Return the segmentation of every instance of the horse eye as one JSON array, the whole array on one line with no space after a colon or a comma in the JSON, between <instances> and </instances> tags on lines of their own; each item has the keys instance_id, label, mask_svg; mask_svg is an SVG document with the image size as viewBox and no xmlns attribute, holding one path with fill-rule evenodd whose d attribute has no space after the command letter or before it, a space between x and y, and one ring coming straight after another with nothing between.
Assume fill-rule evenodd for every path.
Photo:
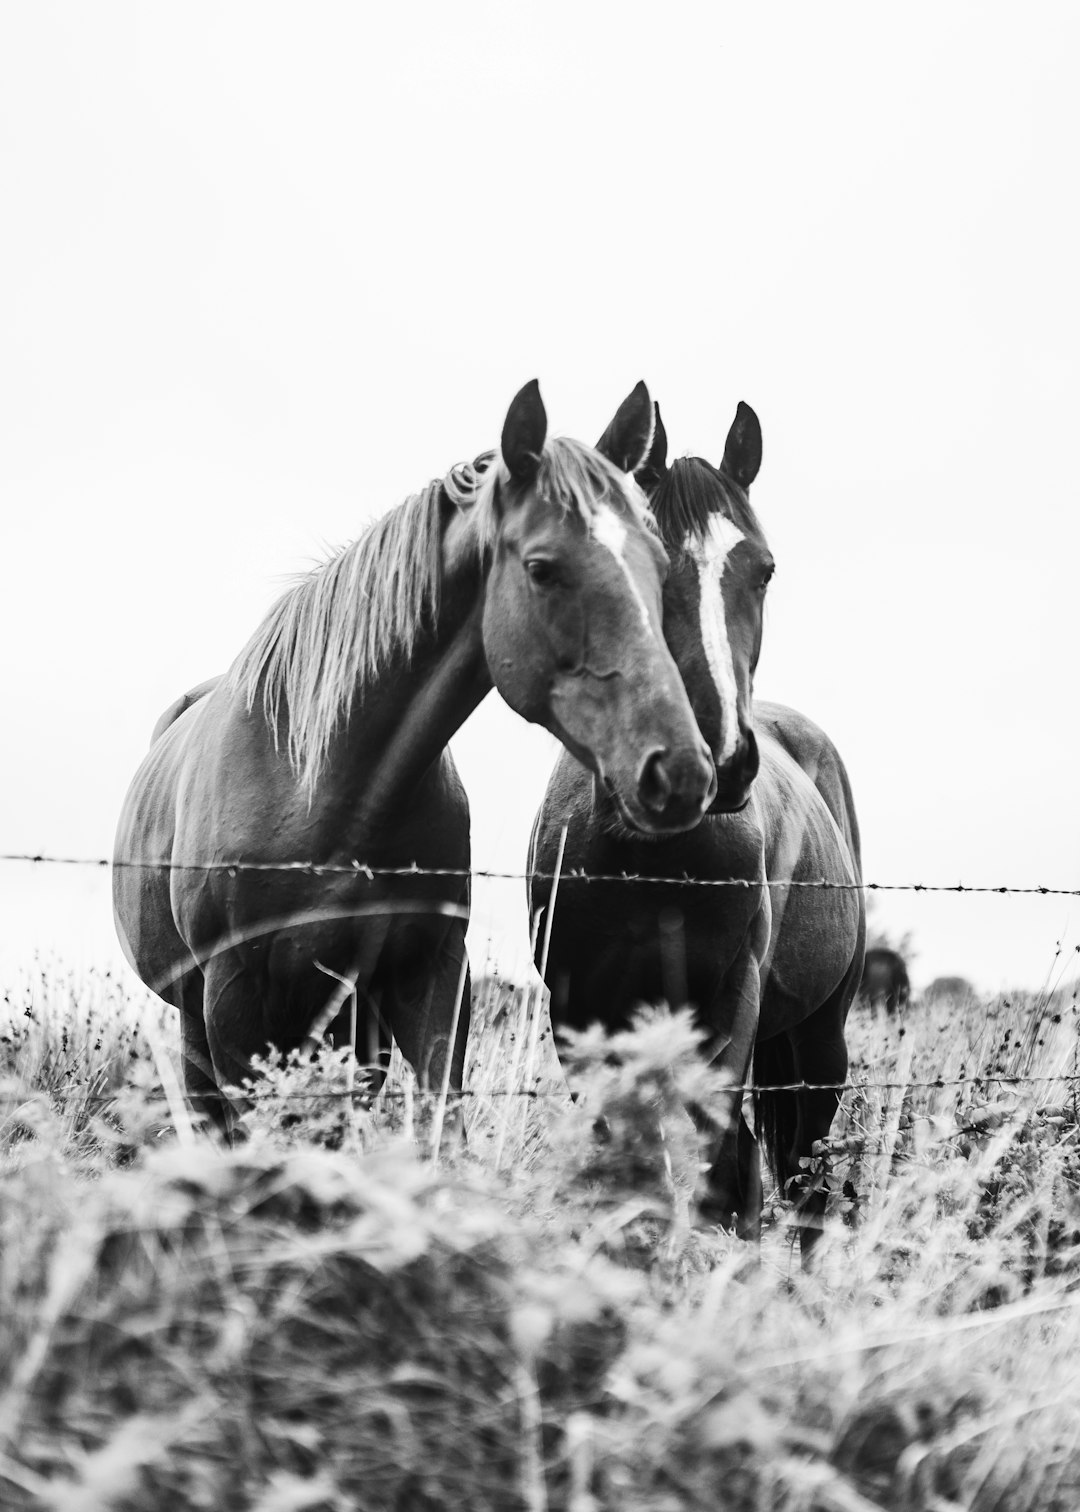
<instances>
[{"instance_id":1,"label":"horse eye","mask_svg":"<svg viewBox=\"0 0 1080 1512\"><path fill-rule=\"evenodd\" d=\"M557 572L555 564L548 559L540 558L530 558L524 562L525 570L530 580L534 585L544 588L553 586L557 580Z\"/></svg>"},{"instance_id":2,"label":"horse eye","mask_svg":"<svg viewBox=\"0 0 1080 1512\"><path fill-rule=\"evenodd\" d=\"M771 565L763 570L759 588L764 592L767 588L772 580L775 572L775 566Z\"/></svg>"}]
</instances>

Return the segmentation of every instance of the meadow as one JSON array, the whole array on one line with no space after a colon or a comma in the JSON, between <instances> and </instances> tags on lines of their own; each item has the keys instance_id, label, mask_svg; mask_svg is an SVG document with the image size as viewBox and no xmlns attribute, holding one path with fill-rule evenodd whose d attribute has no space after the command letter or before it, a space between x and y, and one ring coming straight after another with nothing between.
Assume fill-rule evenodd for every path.
<instances>
[{"instance_id":1,"label":"meadow","mask_svg":"<svg viewBox=\"0 0 1080 1512\"><path fill-rule=\"evenodd\" d=\"M1080 1075L1076 993L915 1002L898 1018L857 1010L851 1025L853 1091L804 1180L830 1183L830 1222L811 1273L803 1273L792 1245L789 1204L773 1193L761 1250L691 1225L688 1198L701 1154L681 1101L713 1092L687 1015L655 1010L616 1041L588 1033L562 1050L582 1095L570 1102L539 997L488 978L477 984L464 1148L400 1068L370 1106L359 1073L335 1053L271 1070L252 1103L250 1141L226 1151L194 1125L179 1090L175 1017L129 981L38 961L9 987L0 1014L0 1508L71 1512L187 1508L272 1511L681 1512L685 1509L804 1512L1074 1512L1080 1504Z\"/></svg>"}]
</instances>

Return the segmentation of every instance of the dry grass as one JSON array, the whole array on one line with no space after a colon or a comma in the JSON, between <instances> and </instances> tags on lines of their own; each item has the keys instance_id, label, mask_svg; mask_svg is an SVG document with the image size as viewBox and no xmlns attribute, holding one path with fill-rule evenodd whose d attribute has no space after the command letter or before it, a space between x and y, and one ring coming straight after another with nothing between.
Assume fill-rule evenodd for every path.
<instances>
[{"instance_id":1,"label":"dry grass","mask_svg":"<svg viewBox=\"0 0 1080 1512\"><path fill-rule=\"evenodd\" d=\"M684 1508L821 1512L1074 1512L1080 1501L1080 1144L1073 1082L1010 1088L993 1077L1076 1073L1077 1015L1069 998L914 1006L903 1023L868 1017L853 1024L857 1074L897 1086L848 1096L834 1138L806 1179L830 1179L833 1217L814 1275L797 1271L781 1210L760 1251L686 1226L686 1188L697 1154L680 1101L710 1095L686 1019L655 1016L617 1044L584 1035L573 1048L583 1099L570 1105L536 1003L489 980L477 989L466 1152L444 1142L437 1165L429 1157L431 1115L403 1080L370 1109L320 1095L354 1075L339 1056L277 1070L255 1105L251 1143L232 1153L175 1126L156 1088L175 1025L145 1018L146 1003L103 977L73 982L52 968L19 985L0 1023L0 1506L68 1512L198 1507L283 1512L454 1508L589 1512L683 1512Z\"/></svg>"},{"instance_id":2,"label":"dry grass","mask_svg":"<svg viewBox=\"0 0 1080 1512\"><path fill-rule=\"evenodd\" d=\"M172 1124L159 1096L164 1074L176 1053L177 1026L174 1011L126 976L122 979L105 970L74 973L54 958L38 958L0 995L0 1152L9 1164L39 1125L62 1130L64 1158L94 1171L101 1161L130 1159L140 1147L163 1134Z\"/></svg>"}]
</instances>

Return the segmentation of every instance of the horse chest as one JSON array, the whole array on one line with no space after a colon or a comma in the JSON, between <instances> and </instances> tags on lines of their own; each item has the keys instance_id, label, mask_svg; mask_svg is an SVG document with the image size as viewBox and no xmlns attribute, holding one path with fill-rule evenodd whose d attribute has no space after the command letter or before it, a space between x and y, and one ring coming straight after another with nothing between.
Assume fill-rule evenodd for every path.
<instances>
[{"instance_id":1,"label":"horse chest","mask_svg":"<svg viewBox=\"0 0 1080 1512\"><path fill-rule=\"evenodd\" d=\"M687 888L657 890L645 884L627 883L603 888L590 883L589 909L575 908L570 884L562 896L551 934L547 978L552 988L552 1021L579 1027L598 1020L611 1027L624 1026L641 1003L665 1001L676 1007L689 1003L703 1009L714 1000L747 935L749 911L742 906L725 909L716 893L693 893Z\"/></svg>"}]
</instances>

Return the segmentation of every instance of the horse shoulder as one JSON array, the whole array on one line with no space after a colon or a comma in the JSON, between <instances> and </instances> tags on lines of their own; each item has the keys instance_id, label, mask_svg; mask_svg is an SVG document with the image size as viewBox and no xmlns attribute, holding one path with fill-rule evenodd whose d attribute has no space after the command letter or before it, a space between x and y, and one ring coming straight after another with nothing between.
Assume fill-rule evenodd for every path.
<instances>
[{"instance_id":1,"label":"horse shoulder","mask_svg":"<svg viewBox=\"0 0 1080 1512\"><path fill-rule=\"evenodd\" d=\"M772 933L764 975L769 981L769 996L763 1010L770 1034L785 1026L788 1016L805 1017L807 1002L817 1007L846 975L856 954L861 954L862 904L858 866L845 836L819 790L781 744L759 730L761 765L754 792L766 838L766 867L772 895ZM833 887L800 886L786 888L782 883L816 883L824 880Z\"/></svg>"},{"instance_id":2,"label":"horse shoulder","mask_svg":"<svg viewBox=\"0 0 1080 1512\"><path fill-rule=\"evenodd\" d=\"M755 704L755 724L759 738L766 737L783 751L806 775L817 790L845 841L847 849L861 880L861 839L850 782L845 765L834 743L824 730L806 715L785 705L762 701Z\"/></svg>"},{"instance_id":3,"label":"horse shoulder","mask_svg":"<svg viewBox=\"0 0 1080 1512\"><path fill-rule=\"evenodd\" d=\"M467 792L449 748L445 747L411 794L407 810L395 828L392 853L400 858L402 865L414 860L421 866L467 868L471 865L470 810ZM383 848L381 843L375 848L381 853Z\"/></svg>"},{"instance_id":4,"label":"horse shoulder","mask_svg":"<svg viewBox=\"0 0 1080 1512\"><path fill-rule=\"evenodd\" d=\"M857 881L855 866L847 841L824 798L807 773L788 755L784 747L767 736L759 733L760 769L754 788L754 802L761 831L767 876L772 880L822 878L837 882Z\"/></svg>"}]
</instances>

